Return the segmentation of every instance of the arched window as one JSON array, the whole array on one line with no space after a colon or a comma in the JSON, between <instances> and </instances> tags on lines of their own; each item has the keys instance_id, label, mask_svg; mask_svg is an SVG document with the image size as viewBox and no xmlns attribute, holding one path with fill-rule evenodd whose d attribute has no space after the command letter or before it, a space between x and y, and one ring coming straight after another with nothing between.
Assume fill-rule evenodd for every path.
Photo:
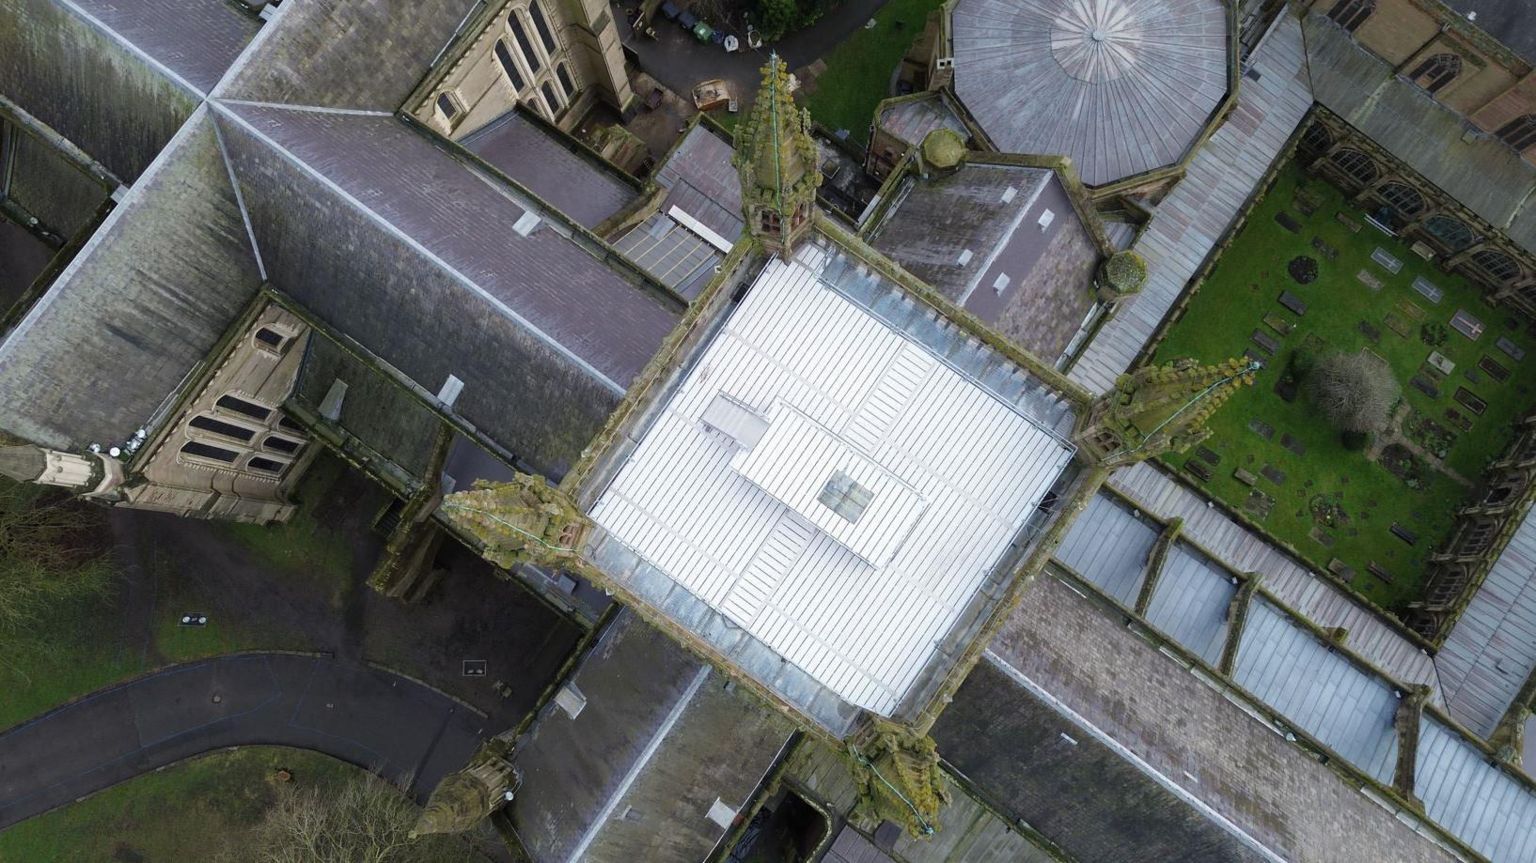
<instances>
[{"instance_id":1,"label":"arched window","mask_svg":"<svg viewBox=\"0 0 1536 863\"><path fill-rule=\"evenodd\" d=\"M1522 151L1536 144L1536 114L1527 114L1505 124L1497 130L1496 135L1516 150Z\"/></svg>"},{"instance_id":2,"label":"arched window","mask_svg":"<svg viewBox=\"0 0 1536 863\"><path fill-rule=\"evenodd\" d=\"M518 45L531 73L537 74L541 67L541 62L537 53L517 12L513 11L509 16L509 24Z\"/></svg>"},{"instance_id":3,"label":"arched window","mask_svg":"<svg viewBox=\"0 0 1536 863\"><path fill-rule=\"evenodd\" d=\"M1302 150L1317 155L1326 152L1333 144L1333 134L1321 123L1314 122L1304 131L1300 143Z\"/></svg>"},{"instance_id":4,"label":"arched window","mask_svg":"<svg viewBox=\"0 0 1536 863\"><path fill-rule=\"evenodd\" d=\"M452 96L449 93L445 92L439 95L436 101L437 108L441 113L444 118L451 121L458 115L459 111L458 105Z\"/></svg>"},{"instance_id":5,"label":"arched window","mask_svg":"<svg viewBox=\"0 0 1536 863\"><path fill-rule=\"evenodd\" d=\"M1459 56L1449 53L1440 53L1427 58L1413 70L1409 77L1419 86L1432 94L1437 92L1452 81L1461 72L1462 62Z\"/></svg>"},{"instance_id":6,"label":"arched window","mask_svg":"<svg viewBox=\"0 0 1536 863\"><path fill-rule=\"evenodd\" d=\"M1339 0L1329 11L1329 17L1349 32L1353 33L1366 21L1375 9L1375 0Z\"/></svg>"},{"instance_id":7,"label":"arched window","mask_svg":"<svg viewBox=\"0 0 1536 863\"><path fill-rule=\"evenodd\" d=\"M1423 211L1425 207L1424 199L1416 190L1404 184L1395 182L1384 185L1378 192L1382 199L1396 210L1400 215L1410 218L1415 217Z\"/></svg>"},{"instance_id":8,"label":"arched window","mask_svg":"<svg viewBox=\"0 0 1536 863\"><path fill-rule=\"evenodd\" d=\"M538 2L534 0L529 7L530 15L541 41L547 52L551 55L557 53L557 43L549 27L546 19Z\"/></svg>"},{"instance_id":9,"label":"arched window","mask_svg":"<svg viewBox=\"0 0 1536 863\"><path fill-rule=\"evenodd\" d=\"M1358 150L1348 149L1343 149L1333 155L1330 160L1350 178L1363 185L1369 184L1375 181L1379 175L1379 171L1371 158Z\"/></svg>"},{"instance_id":10,"label":"arched window","mask_svg":"<svg viewBox=\"0 0 1536 863\"><path fill-rule=\"evenodd\" d=\"M514 90L520 92L526 87L525 80L518 69L504 40L497 40L494 52Z\"/></svg>"},{"instance_id":11,"label":"arched window","mask_svg":"<svg viewBox=\"0 0 1536 863\"><path fill-rule=\"evenodd\" d=\"M1461 251L1474 243L1477 237L1470 227L1460 220L1449 216L1437 215L1427 220L1424 227L1426 231L1440 241L1453 253Z\"/></svg>"},{"instance_id":12,"label":"arched window","mask_svg":"<svg viewBox=\"0 0 1536 863\"><path fill-rule=\"evenodd\" d=\"M1485 249L1474 253L1470 257L1471 262L1493 280L1500 283L1506 283L1518 277L1521 271L1515 260L1508 255L1498 251Z\"/></svg>"}]
</instances>

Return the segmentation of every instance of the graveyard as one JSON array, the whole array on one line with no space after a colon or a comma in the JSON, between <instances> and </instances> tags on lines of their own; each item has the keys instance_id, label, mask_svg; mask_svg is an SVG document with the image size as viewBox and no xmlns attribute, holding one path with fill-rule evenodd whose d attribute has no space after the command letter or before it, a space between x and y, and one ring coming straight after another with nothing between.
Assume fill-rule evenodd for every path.
<instances>
[{"instance_id":1,"label":"graveyard","mask_svg":"<svg viewBox=\"0 0 1536 863\"><path fill-rule=\"evenodd\" d=\"M1328 572L1386 611L1394 611L1417 598L1425 562L1446 535L1485 467L1512 439L1512 422L1535 407L1536 334L1529 319L1487 303L1476 288L1378 227L1334 186L1305 174L1293 163L1283 167L1158 345L1155 361L1191 356L1206 362L1246 355L1265 364L1254 385L1238 393L1210 423L1211 437L1199 446L1164 457L1165 465L1322 571ZM1328 355L1361 353L1397 386L1384 429L1349 441L1309 399L1307 372Z\"/></svg>"}]
</instances>

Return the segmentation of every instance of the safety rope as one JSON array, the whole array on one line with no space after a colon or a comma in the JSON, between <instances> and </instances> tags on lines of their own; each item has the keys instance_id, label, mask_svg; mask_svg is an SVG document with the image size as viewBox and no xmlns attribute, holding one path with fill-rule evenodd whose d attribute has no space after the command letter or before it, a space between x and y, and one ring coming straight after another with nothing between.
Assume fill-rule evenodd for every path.
<instances>
[{"instance_id":1,"label":"safety rope","mask_svg":"<svg viewBox=\"0 0 1536 863\"><path fill-rule=\"evenodd\" d=\"M910 809L920 828L922 835L927 836L932 835L936 829L925 819L915 804L902 793L900 789L884 777L871 761L860 752L857 746L850 745L850 751L856 762L869 770L899 799Z\"/></svg>"},{"instance_id":2,"label":"safety rope","mask_svg":"<svg viewBox=\"0 0 1536 863\"><path fill-rule=\"evenodd\" d=\"M541 537L519 527L490 512L455 502L444 502L443 509L458 510L482 515L554 551L569 552L575 552L577 549L552 544L546 541Z\"/></svg>"}]
</instances>

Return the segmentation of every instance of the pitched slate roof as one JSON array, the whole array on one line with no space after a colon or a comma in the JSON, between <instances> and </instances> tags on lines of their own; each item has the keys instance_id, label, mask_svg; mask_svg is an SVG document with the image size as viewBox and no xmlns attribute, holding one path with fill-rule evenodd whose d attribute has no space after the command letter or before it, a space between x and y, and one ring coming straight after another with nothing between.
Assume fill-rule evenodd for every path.
<instances>
[{"instance_id":1,"label":"pitched slate roof","mask_svg":"<svg viewBox=\"0 0 1536 863\"><path fill-rule=\"evenodd\" d=\"M1001 152L1071 156L1085 184L1099 185L1175 163L1196 139L1227 91L1229 66L1226 6L1217 0L962 0L952 11L955 92Z\"/></svg>"},{"instance_id":2,"label":"pitched slate roof","mask_svg":"<svg viewBox=\"0 0 1536 863\"><path fill-rule=\"evenodd\" d=\"M529 191L588 229L595 228L606 219L630 205L639 197L639 190L613 167L601 164L597 158L581 151L576 142L542 125L519 110L513 110L459 141L463 146L512 178Z\"/></svg>"},{"instance_id":3,"label":"pitched slate roof","mask_svg":"<svg viewBox=\"0 0 1536 863\"><path fill-rule=\"evenodd\" d=\"M168 397L199 364L254 295L262 280L210 119L202 108L169 146L160 164L146 173L37 304L0 346L0 426L21 437L60 449L80 450L90 443L118 444L153 419Z\"/></svg>"},{"instance_id":4,"label":"pitched slate roof","mask_svg":"<svg viewBox=\"0 0 1536 863\"><path fill-rule=\"evenodd\" d=\"M109 32L115 38L131 45L180 83L205 95L211 92L261 26L255 14L243 13L233 3L198 0L137 0L128 4L117 0L66 0L65 4Z\"/></svg>"}]
</instances>

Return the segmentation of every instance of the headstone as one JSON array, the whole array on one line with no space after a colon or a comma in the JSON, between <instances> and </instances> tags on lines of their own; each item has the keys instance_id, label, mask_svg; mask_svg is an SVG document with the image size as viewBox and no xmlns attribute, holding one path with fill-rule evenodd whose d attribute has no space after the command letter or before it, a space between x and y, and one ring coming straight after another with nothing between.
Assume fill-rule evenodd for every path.
<instances>
[{"instance_id":1,"label":"headstone","mask_svg":"<svg viewBox=\"0 0 1536 863\"><path fill-rule=\"evenodd\" d=\"M1465 388L1458 388L1455 394L1456 401L1472 413L1480 416L1487 410L1487 403L1475 394Z\"/></svg>"},{"instance_id":2,"label":"headstone","mask_svg":"<svg viewBox=\"0 0 1536 863\"><path fill-rule=\"evenodd\" d=\"M1388 312L1383 319L1383 325L1400 337L1407 338L1411 336L1413 332L1411 325L1405 320L1394 312Z\"/></svg>"},{"instance_id":3,"label":"headstone","mask_svg":"<svg viewBox=\"0 0 1536 863\"><path fill-rule=\"evenodd\" d=\"M1299 297L1288 291L1282 291L1278 298L1278 302L1289 311L1299 316L1304 316L1307 309L1307 304Z\"/></svg>"},{"instance_id":4,"label":"headstone","mask_svg":"<svg viewBox=\"0 0 1536 863\"><path fill-rule=\"evenodd\" d=\"M1292 233L1299 233L1301 229L1302 225L1286 212L1282 211L1275 214L1275 221L1283 228Z\"/></svg>"},{"instance_id":5,"label":"headstone","mask_svg":"<svg viewBox=\"0 0 1536 863\"><path fill-rule=\"evenodd\" d=\"M1293 332L1296 325L1278 313L1273 312L1266 314L1263 318L1263 323L1283 337L1288 335Z\"/></svg>"},{"instance_id":6,"label":"headstone","mask_svg":"<svg viewBox=\"0 0 1536 863\"><path fill-rule=\"evenodd\" d=\"M1345 582L1351 582L1354 578L1356 574L1354 568L1346 564L1341 560L1337 558L1332 558L1329 562L1327 566L1328 571Z\"/></svg>"},{"instance_id":7,"label":"headstone","mask_svg":"<svg viewBox=\"0 0 1536 863\"><path fill-rule=\"evenodd\" d=\"M1352 233L1358 233L1363 227L1362 223L1351 215L1344 211L1339 211L1336 215L1336 221L1347 228Z\"/></svg>"},{"instance_id":8,"label":"headstone","mask_svg":"<svg viewBox=\"0 0 1536 863\"><path fill-rule=\"evenodd\" d=\"M1395 522L1391 526L1390 530L1392 534L1410 546L1415 545L1417 540L1416 534L1406 528L1399 523Z\"/></svg>"},{"instance_id":9,"label":"headstone","mask_svg":"<svg viewBox=\"0 0 1536 863\"><path fill-rule=\"evenodd\" d=\"M1429 356L1427 362L1431 366L1444 375L1449 375L1455 370L1456 363L1438 351L1433 351Z\"/></svg>"},{"instance_id":10,"label":"headstone","mask_svg":"<svg viewBox=\"0 0 1536 863\"><path fill-rule=\"evenodd\" d=\"M1367 270L1363 269L1356 273L1356 278L1373 292L1381 290L1383 284L1380 279Z\"/></svg>"},{"instance_id":11,"label":"headstone","mask_svg":"<svg viewBox=\"0 0 1536 863\"><path fill-rule=\"evenodd\" d=\"M1496 347L1516 361L1519 362L1523 360L1525 355L1525 351L1508 338L1502 337L1496 341Z\"/></svg>"},{"instance_id":12,"label":"headstone","mask_svg":"<svg viewBox=\"0 0 1536 863\"><path fill-rule=\"evenodd\" d=\"M1427 317L1427 312L1421 307L1409 300L1404 299L1397 304L1396 309L1408 318L1414 321L1422 321Z\"/></svg>"},{"instance_id":13,"label":"headstone","mask_svg":"<svg viewBox=\"0 0 1536 863\"><path fill-rule=\"evenodd\" d=\"M1381 335L1380 329L1366 321L1360 321L1357 325L1357 330L1373 344L1379 343Z\"/></svg>"},{"instance_id":14,"label":"headstone","mask_svg":"<svg viewBox=\"0 0 1536 863\"><path fill-rule=\"evenodd\" d=\"M1266 440L1271 440L1275 433L1274 427L1258 419L1251 419L1247 425L1248 429Z\"/></svg>"},{"instance_id":15,"label":"headstone","mask_svg":"<svg viewBox=\"0 0 1536 863\"><path fill-rule=\"evenodd\" d=\"M1409 249L1424 260L1428 261L1433 259L1435 255L1434 249L1427 244L1421 241L1415 241Z\"/></svg>"},{"instance_id":16,"label":"headstone","mask_svg":"<svg viewBox=\"0 0 1536 863\"><path fill-rule=\"evenodd\" d=\"M1477 366L1498 382L1505 382L1510 376L1510 371L1500 364L1491 356L1483 355Z\"/></svg>"},{"instance_id":17,"label":"headstone","mask_svg":"<svg viewBox=\"0 0 1536 863\"><path fill-rule=\"evenodd\" d=\"M1443 298L1444 294L1443 290L1423 277L1415 277L1413 284L1413 289L1426 298L1432 304L1438 304Z\"/></svg>"},{"instance_id":18,"label":"headstone","mask_svg":"<svg viewBox=\"0 0 1536 863\"><path fill-rule=\"evenodd\" d=\"M1209 447L1201 446L1196 451L1196 455L1206 462L1214 466L1219 464L1221 460L1221 456Z\"/></svg>"},{"instance_id":19,"label":"headstone","mask_svg":"<svg viewBox=\"0 0 1536 863\"><path fill-rule=\"evenodd\" d=\"M1443 413L1446 419L1453 425L1465 432L1472 430L1472 421L1453 408L1446 408Z\"/></svg>"},{"instance_id":20,"label":"headstone","mask_svg":"<svg viewBox=\"0 0 1536 863\"><path fill-rule=\"evenodd\" d=\"M1252 487L1257 483L1258 477L1251 472L1243 468L1236 468L1233 474L1235 479L1244 485Z\"/></svg>"},{"instance_id":21,"label":"headstone","mask_svg":"<svg viewBox=\"0 0 1536 863\"><path fill-rule=\"evenodd\" d=\"M1283 485L1286 480L1286 474L1278 468L1271 465L1266 465L1260 470L1260 474L1270 481L1278 485Z\"/></svg>"},{"instance_id":22,"label":"headstone","mask_svg":"<svg viewBox=\"0 0 1536 863\"><path fill-rule=\"evenodd\" d=\"M1307 450L1303 442L1288 433L1282 435L1281 443L1284 448L1297 455L1304 455Z\"/></svg>"},{"instance_id":23,"label":"headstone","mask_svg":"<svg viewBox=\"0 0 1536 863\"><path fill-rule=\"evenodd\" d=\"M1320 237L1314 237L1312 241L1312 246L1317 252L1330 261L1336 260L1338 253L1338 249L1328 243Z\"/></svg>"},{"instance_id":24,"label":"headstone","mask_svg":"<svg viewBox=\"0 0 1536 863\"><path fill-rule=\"evenodd\" d=\"M1202 481L1210 481L1213 475L1208 466L1203 462L1194 458L1190 458L1184 464L1185 470L1197 478Z\"/></svg>"},{"instance_id":25,"label":"headstone","mask_svg":"<svg viewBox=\"0 0 1536 863\"><path fill-rule=\"evenodd\" d=\"M1267 356L1271 356L1280 349L1280 343L1274 338L1263 330L1256 329L1252 333L1250 338Z\"/></svg>"},{"instance_id":26,"label":"headstone","mask_svg":"<svg viewBox=\"0 0 1536 863\"><path fill-rule=\"evenodd\" d=\"M1440 394L1438 387L1424 375L1420 374L1415 376L1410 380L1409 384L1431 398L1438 398Z\"/></svg>"},{"instance_id":27,"label":"headstone","mask_svg":"<svg viewBox=\"0 0 1536 863\"><path fill-rule=\"evenodd\" d=\"M1368 566L1368 570L1371 574L1385 583L1390 584L1394 583L1394 578L1390 572L1372 560Z\"/></svg>"},{"instance_id":28,"label":"headstone","mask_svg":"<svg viewBox=\"0 0 1536 863\"><path fill-rule=\"evenodd\" d=\"M1485 328L1483 323L1464 309L1459 309L1455 314L1450 322L1451 327L1469 339L1475 341L1480 337Z\"/></svg>"},{"instance_id":29,"label":"headstone","mask_svg":"<svg viewBox=\"0 0 1536 863\"><path fill-rule=\"evenodd\" d=\"M1397 274L1402 269L1402 262L1384 249L1378 246L1371 254L1372 260L1392 274Z\"/></svg>"}]
</instances>

